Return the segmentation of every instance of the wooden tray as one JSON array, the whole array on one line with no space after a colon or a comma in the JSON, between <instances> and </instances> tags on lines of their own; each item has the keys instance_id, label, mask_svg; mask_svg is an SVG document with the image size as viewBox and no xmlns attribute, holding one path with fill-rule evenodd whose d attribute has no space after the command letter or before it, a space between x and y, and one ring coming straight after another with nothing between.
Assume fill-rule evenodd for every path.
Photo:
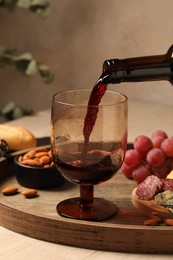
<instances>
[{"instance_id":1,"label":"wooden tray","mask_svg":"<svg viewBox=\"0 0 173 260\"><path fill-rule=\"evenodd\" d=\"M173 227L163 226L144 226L143 222L145 218L133 206L131 200L131 193L136 185L136 183L127 179L120 172L109 181L102 185L95 186L95 196L99 197L103 197L115 203L119 208L118 214L112 218L101 222L94 222L75 220L60 217L56 212L56 207L57 203L66 198L79 196L79 187L75 185L66 182L61 188L46 190L40 190L38 198L26 199L23 195L19 194L12 196L5 196L0 193L0 224L5 227L18 233L42 240L72 246L100 250L127 252L146 253L173 253ZM15 176L16 168L14 167L13 158L6 160L0 159L0 190L9 185L17 185L21 192L24 188L17 183Z\"/></svg>"}]
</instances>

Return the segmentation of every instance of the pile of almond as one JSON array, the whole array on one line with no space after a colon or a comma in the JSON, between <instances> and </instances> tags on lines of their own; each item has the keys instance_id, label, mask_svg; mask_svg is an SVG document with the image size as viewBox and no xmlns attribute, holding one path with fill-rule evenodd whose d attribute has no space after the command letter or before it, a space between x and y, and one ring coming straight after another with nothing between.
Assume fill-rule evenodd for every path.
<instances>
[{"instance_id":1,"label":"pile of almond","mask_svg":"<svg viewBox=\"0 0 173 260\"><path fill-rule=\"evenodd\" d=\"M18 160L21 164L34 167L42 167L47 168L52 167L54 163L53 164L53 159L51 150L45 147L40 147L34 150L31 150L23 155L19 156Z\"/></svg>"}]
</instances>

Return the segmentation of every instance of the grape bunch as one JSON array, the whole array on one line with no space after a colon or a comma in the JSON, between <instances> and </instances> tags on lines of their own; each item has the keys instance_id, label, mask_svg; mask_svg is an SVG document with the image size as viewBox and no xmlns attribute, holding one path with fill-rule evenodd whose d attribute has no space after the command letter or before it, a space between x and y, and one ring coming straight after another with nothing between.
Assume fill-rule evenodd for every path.
<instances>
[{"instance_id":1,"label":"grape bunch","mask_svg":"<svg viewBox=\"0 0 173 260\"><path fill-rule=\"evenodd\" d=\"M152 133L151 138L145 135L140 135L135 138L133 146L134 146L134 149L127 150L125 157L124 162L121 168L121 170L127 178L132 179L140 183L146 179L150 175L155 175L160 178L165 178L170 172L173 168L173 136L169 138L165 131L157 130Z\"/></svg>"}]
</instances>

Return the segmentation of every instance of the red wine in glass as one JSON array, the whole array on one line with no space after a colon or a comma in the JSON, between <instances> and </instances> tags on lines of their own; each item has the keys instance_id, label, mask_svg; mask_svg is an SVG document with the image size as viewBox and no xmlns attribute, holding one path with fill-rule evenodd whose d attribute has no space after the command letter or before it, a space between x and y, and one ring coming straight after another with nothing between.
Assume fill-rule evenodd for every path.
<instances>
[{"instance_id":1,"label":"red wine in glass","mask_svg":"<svg viewBox=\"0 0 173 260\"><path fill-rule=\"evenodd\" d=\"M62 92L59 94L54 96L52 108L52 127L51 142L55 165L65 178L74 183L80 185L80 197L75 198L71 198L61 202L57 206L57 212L61 215L65 217L97 221L105 219L110 217L117 213L117 207L113 203L101 198L94 198L94 185L103 183L113 177L117 172L121 166L123 161L126 147L127 135L127 99L124 95L114 92L107 91L105 95L106 85L102 84L98 91L90 93L90 90L78 90ZM95 98L96 104L92 103L92 95L96 95ZM101 99L104 94L105 97L100 106Z\"/></svg>"},{"instance_id":2,"label":"red wine in glass","mask_svg":"<svg viewBox=\"0 0 173 260\"><path fill-rule=\"evenodd\" d=\"M117 207L109 201L102 199L93 198L93 189L94 185L98 184L102 184L106 181L110 179L118 170L121 166L122 162L122 157L118 154L118 150L113 154L107 152L99 149L100 144L95 143L93 144L91 150L89 146L84 159L83 158L83 154L79 152L77 153L68 153L61 155L57 155L54 159L55 163L60 171L64 177L72 182L80 185L80 197L76 198L68 199L58 204L57 209L60 214L65 217L69 217L88 220L102 220L114 215L117 211ZM117 144L112 143L107 145L116 147ZM69 145L80 146L80 144L75 143ZM63 149L68 150L68 148L60 147ZM115 163L112 162L113 156ZM82 152L83 150L83 148L80 148Z\"/></svg>"},{"instance_id":3,"label":"red wine in glass","mask_svg":"<svg viewBox=\"0 0 173 260\"><path fill-rule=\"evenodd\" d=\"M55 163L58 167L66 179L67 179L74 183L84 185L92 185L101 184L110 179L117 171L120 167L122 163L122 158L119 152L118 148L120 144L113 143L105 144L107 146L111 146L112 151L114 146L114 152L109 152L105 151L100 148L100 143L94 143L90 149L90 144L84 158L82 152L66 153L54 155L54 159ZM70 144L70 146L81 146L81 144L73 143L75 144ZM61 149L68 151L68 147L65 147L62 145ZM83 151L83 148L77 148L82 151ZM64 146L68 146L67 144Z\"/></svg>"}]
</instances>

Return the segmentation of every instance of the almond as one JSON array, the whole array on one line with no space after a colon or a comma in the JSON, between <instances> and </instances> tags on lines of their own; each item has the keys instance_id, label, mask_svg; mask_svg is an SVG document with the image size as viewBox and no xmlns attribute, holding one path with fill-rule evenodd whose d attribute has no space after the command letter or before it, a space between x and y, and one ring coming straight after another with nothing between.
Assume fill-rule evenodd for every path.
<instances>
[{"instance_id":1,"label":"almond","mask_svg":"<svg viewBox=\"0 0 173 260\"><path fill-rule=\"evenodd\" d=\"M50 162L50 157L48 156L42 156L40 159L40 163L43 165L49 164Z\"/></svg>"},{"instance_id":2,"label":"almond","mask_svg":"<svg viewBox=\"0 0 173 260\"><path fill-rule=\"evenodd\" d=\"M39 152L37 153L36 153L35 157L38 158L40 158L44 156L48 156L48 153L46 152Z\"/></svg>"},{"instance_id":3,"label":"almond","mask_svg":"<svg viewBox=\"0 0 173 260\"><path fill-rule=\"evenodd\" d=\"M167 224L165 225L172 226L173 226L173 219L166 219L163 221Z\"/></svg>"},{"instance_id":4,"label":"almond","mask_svg":"<svg viewBox=\"0 0 173 260\"><path fill-rule=\"evenodd\" d=\"M8 196L13 195L18 193L18 188L14 186L9 186L5 188L1 191L3 195L4 195Z\"/></svg>"},{"instance_id":5,"label":"almond","mask_svg":"<svg viewBox=\"0 0 173 260\"><path fill-rule=\"evenodd\" d=\"M50 168L52 166L50 164L46 164L42 167L46 168Z\"/></svg>"},{"instance_id":6,"label":"almond","mask_svg":"<svg viewBox=\"0 0 173 260\"><path fill-rule=\"evenodd\" d=\"M34 150L37 152L47 152L49 150L47 148L43 147L39 147Z\"/></svg>"},{"instance_id":7,"label":"almond","mask_svg":"<svg viewBox=\"0 0 173 260\"><path fill-rule=\"evenodd\" d=\"M150 219L149 219L143 222L145 223L142 224L146 225L149 225L154 226L158 225L158 220L156 218L152 218Z\"/></svg>"},{"instance_id":8,"label":"almond","mask_svg":"<svg viewBox=\"0 0 173 260\"><path fill-rule=\"evenodd\" d=\"M21 164L23 160L23 156L21 156L23 155L19 156L18 160Z\"/></svg>"},{"instance_id":9,"label":"almond","mask_svg":"<svg viewBox=\"0 0 173 260\"><path fill-rule=\"evenodd\" d=\"M36 151L34 150L32 150L28 152L23 156L23 159L34 158L36 153Z\"/></svg>"},{"instance_id":10,"label":"almond","mask_svg":"<svg viewBox=\"0 0 173 260\"><path fill-rule=\"evenodd\" d=\"M35 159L25 159L27 160L23 160L22 163L22 164L30 166L34 166L41 167L42 165L39 160Z\"/></svg>"},{"instance_id":11,"label":"almond","mask_svg":"<svg viewBox=\"0 0 173 260\"><path fill-rule=\"evenodd\" d=\"M52 161L50 165L51 167L54 166L54 162Z\"/></svg>"},{"instance_id":12,"label":"almond","mask_svg":"<svg viewBox=\"0 0 173 260\"><path fill-rule=\"evenodd\" d=\"M37 190L33 189L26 189L22 192L22 196L23 195L27 198L32 198L37 196L38 192Z\"/></svg>"},{"instance_id":13,"label":"almond","mask_svg":"<svg viewBox=\"0 0 173 260\"><path fill-rule=\"evenodd\" d=\"M50 150L49 149L48 154L51 158L52 156L52 151Z\"/></svg>"}]
</instances>

